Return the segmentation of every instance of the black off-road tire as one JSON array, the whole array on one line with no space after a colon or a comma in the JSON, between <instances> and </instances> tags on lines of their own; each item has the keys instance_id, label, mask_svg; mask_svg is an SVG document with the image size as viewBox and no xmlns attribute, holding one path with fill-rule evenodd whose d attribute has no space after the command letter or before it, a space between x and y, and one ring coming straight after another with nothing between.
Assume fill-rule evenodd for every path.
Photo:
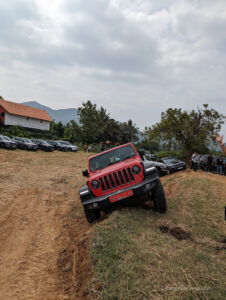
<instances>
[{"instance_id":1,"label":"black off-road tire","mask_svg":"<svg viewBox=\"0 0 226 300\"><path fill-rule=\"evenodd\" d=\"M84 208L85 215L88 222L91 223L92 223L98 220L98 218L99 220L101 215L99 210L89 210L86 208Z\"/></svg>"},{"instance_id":2,"label":"black off-road tire","mask_svg":"<svg viewBox=\"0 0 226 300\"><path fill-rule=\"evenodd\" d=\"M154 202L154 209L160 213L165 213L167 210L167 206L165 194L162 185L160 181L159 181L155 188L152 190L152 194L151 197Z\"/></svg>"}]
</instances>

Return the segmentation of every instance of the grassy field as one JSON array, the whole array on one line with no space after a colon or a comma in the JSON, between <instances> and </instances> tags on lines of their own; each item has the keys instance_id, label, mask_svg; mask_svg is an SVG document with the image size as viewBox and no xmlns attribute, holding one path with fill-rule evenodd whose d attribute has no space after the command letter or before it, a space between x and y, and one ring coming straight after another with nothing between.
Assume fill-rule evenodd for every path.
<instances>
[{"instance_id":1,"label":"grassy field","mask_svg":"<svg viewBox=\"0 0 226 300\"><path fill-rule=\"evenodd\" d=\"M95 298L106 299L124 299L224 299L226 291L223 278L226 267L225 244L225 229L224 212L226 189L226 177L202 172L194 173L189 170L162 178L163 184L166 192L168 203L168 213L161 215L148 208L126 208L115 212L104 221L98 224L94 230L94 238L91 251L91 255L95 270L95 280L99 282L99 288L96 292Z\"/></svg>"}]
</instances>

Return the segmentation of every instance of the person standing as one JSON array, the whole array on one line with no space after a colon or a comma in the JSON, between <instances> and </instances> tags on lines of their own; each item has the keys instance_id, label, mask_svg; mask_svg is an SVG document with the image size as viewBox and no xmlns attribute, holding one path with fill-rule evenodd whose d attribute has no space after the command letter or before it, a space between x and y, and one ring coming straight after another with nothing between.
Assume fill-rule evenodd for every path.
<instances>
[{"instance_id":1,"label":"person standing","mask_svg":"<svg viewBox=\"0 0 226 300\"><path fill-rule=\"evenodd\" d=\"M199 161L200 163L200 157L198 153L199 152L195 152L192 159L193 164L193 168L195 172L197 172Z\"/></svg>"},{"instance_id":2,"label":"person standing","mask_svg":"<svg viewBox=\"0 0 226 300\"><path fill-rule=\"evenodd\" d=\"M195 154L195 152L194 152L191 157L191 168L192 170L194 166L193 165L193 158Z\"/></svg>"},{"instance_id":3,"label":"person standing","mask_svg":"<svg viewBox=\"0 0 226 300\"><path fill-rule=\"evenodd\" d=\"M87 148L87 144L84 144L84 152L86 152Z\"/></svg>"},{"instance_id":4,"label":"person standing","mask_svg":"<svg viewBox=\"0 0 226 300\"><path fill-rule=\"evenodd\" d=\"M218 157L217 162L217 174L222 175L223 160L222 157Z\"/></svg>"},{"instance_id":5,"label":"person standing","mask_svg":"<svg viewBox=\"0 0 226 300\"><path fill-rule=\"evenodd\" d=\"M211 172L212 171L212 167L213 159L212 155L210 154L207 159L207 162L208 172Z\"/></svg>"}]
</instances>

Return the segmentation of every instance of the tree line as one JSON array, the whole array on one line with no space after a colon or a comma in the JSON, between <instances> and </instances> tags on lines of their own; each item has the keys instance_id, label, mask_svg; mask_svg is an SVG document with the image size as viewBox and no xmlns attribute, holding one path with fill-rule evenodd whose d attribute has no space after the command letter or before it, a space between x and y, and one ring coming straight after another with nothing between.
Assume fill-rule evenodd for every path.
<instances>
[{"instance_id":1,"label":"tree line","mask_svg":"<svg viewBox=\"0 0 226 300\"><path fill-rule=\"evenodd\" d=\"M131 119L125 122L119 122L112 118L105 108L102 107L98 108L97 105L88 100L78 108L79 124L72 120L65 125L60 122L53 122L51 123L49 132L32 132L26 129L15 126L8 128L0 127L0 133L3 134L7 132L9 136L13 136L17 135L27 137L32 137L48 139L60 139L67 140L73 143L82 145L87 144L97 144L108 143L112 146L123 144L129 142L137 143L142 147L153 152L164 150L180 150L184 152L188 160L192 152L197 151L201 153L208 153L209 149L209 145L215 143L215 136L220 130L225 121L226 117L214 109L208 107L208 104L204 104L201 108L194 109L190 111L184 110L180 108L169 108L164 112L161 113L161 118L160 122L145 128L141 134L143 137L142 142L138 136L140 133L139 129Z\"/></svg>"},{"instance_id":2,"label":"tree line","mask_svg":"<svg viewBox=\"0 0 226 300\"><path fill-rule=\"evenodd\" d=\"M123 144L129 142L136 142L138 139L137 135L139 130L130 118L127 122L119 122L109 116L111 115L102 106L99 108L89 100L86 102L82 103L82 106L78 108L78 112L80 123L79 124L72 120L65 125L61 122L51 121L49 132L32 131L18 126L11 126L7 128L2 126L0 128L0 134L6 134L12 137L13 136L31 137L47 139L60 139L67 140L75 144L98 144L107 142L113 145Z\"/></svg>"}]
</instances>

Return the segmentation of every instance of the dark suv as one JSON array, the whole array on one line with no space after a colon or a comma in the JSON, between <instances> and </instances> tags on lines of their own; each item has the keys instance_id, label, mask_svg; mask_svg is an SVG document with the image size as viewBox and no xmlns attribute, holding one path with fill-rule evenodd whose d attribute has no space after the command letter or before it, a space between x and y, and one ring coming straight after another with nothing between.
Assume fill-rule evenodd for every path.
<instances>
[{"instance_id":1,"label":"dark suv","mask_svg":"<svg viewBox=\"0 0 226 300\"><path fill-rule=\"evenodd\" d=\"M26 138L16 137L15 138L14 136L13 141L16 143L18 148L20 149L31 150L36 151L38 149L38 145L37 145L30 140Z\"/></svg>"},{"instance_id":2,"label":"dark suv","mask_svg":"<svg viewBox=\"0 0 226 300\"><path fill-rule=\"evenodd\" d=\"M65 145L60 145L62 144L58 141L54 140L47 140L47 142L53 146L55 150L62 151L68 151L68 147Z\"/></svg>"},{"instance_id":3,"label":"dark suv","mask_svg":"<svg viewBox=\"0 0 226 300\"><path fill-rule=\"evenodd\" d=\"M186 168L186 164L185 162L180 160L176 158L171 157L167 157L165 158L159 159L158 162L163 163L166 167L166 168L169 172L170 173L177 172L175 171L185 170Z\"/></svg>"},{"instance_id":4,"label":"dark suv","mask_svg":"<svg viewBox=\"0 0 226 300\"><path fill-rule=\"evenodd\" d=\"M82 205L83 204L86 217L88 222L92 222L99 219L101 215L101 211L106 212L117 206L131 203L135 201L142 202L142 201L153 200L155 209L159 212L162 213L166 212L167 208L166 200L163 188L160 181L157 170L151 161L143 161L144 151L137 152L133 144L129 143L124 145L116 147L93 156L88 159L88 170L83 170L83 175L89 177L87 184L79 190Z\"/></svg>"},{"instance_id":5,"label":"dark suv","mask_svg":"<svg viewBox=\"0 0 226 300\"><path fill-rule=\"evenodd\" d=\"M31 141L39 146L38 147L38 148L44 151L51 152L54 150L54 147L47 142L43 140L37 139L32 139Z\"/></svg>"},{"instance_id":6,"label":"dark suv","mask_svg":"<svg viewBox=\"0 0 226 300\"><path fill-rule=\"evenodd\" d=\"M15 142L13 140L6 136L2 135L0 135L0 148L12 149L15 150L17 146Z\"/></svg>"}]
</instances>

